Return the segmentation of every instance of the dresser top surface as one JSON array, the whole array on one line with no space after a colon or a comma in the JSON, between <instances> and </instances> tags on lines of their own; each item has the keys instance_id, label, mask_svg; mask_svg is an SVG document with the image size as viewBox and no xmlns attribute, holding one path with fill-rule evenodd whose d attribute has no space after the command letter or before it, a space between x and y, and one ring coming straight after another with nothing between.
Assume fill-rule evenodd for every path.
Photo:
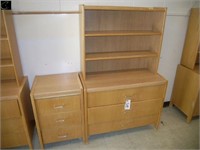
<instances>
[{"instance_id":1,"label":"dresser top surface","mask_svg":"<svg viewBox=\"0 0 200 150\"><path fill-rule=\"evenodd\" d=\"M87 75L87 79L84 82L84 84L88 92L102 91L107 90L112 90L117 89L128 88L144 86L149 86L163 84L167 82L162 76L157 73L154 74L147 70L141 70L143 69L139 70L133 71L113 72L97 74L93 74Z\"/></svg>"},{"instance_id":2,"label":"dresser top surface","mask_svg":"<svg viewBox=\"0 0 200 150\"><path fill-rule=\"evenodd\" d=\"M81 92L82 87L78 76L78 73L64 73L66 74L62 74L48 75L36 76L32 87L31 93L35 98L39 98L53 96L58 96L74 95L80 94Z\"/></svg>"}]
</instances>

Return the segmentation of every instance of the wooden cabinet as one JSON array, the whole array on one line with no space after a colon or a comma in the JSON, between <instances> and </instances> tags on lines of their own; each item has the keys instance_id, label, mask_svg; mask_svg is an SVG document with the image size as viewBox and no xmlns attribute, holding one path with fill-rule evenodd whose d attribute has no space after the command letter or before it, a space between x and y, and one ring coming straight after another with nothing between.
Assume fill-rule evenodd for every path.
<instances>
[{"instance_id":1,"label":"wooden cabinet","mask_svg":"<svg viewBox=\"0 0 200 150\"><path fill-rule=\"evenodd\" d=\"M188 27L185 39L185 42L182 54L181 62L181 66L182 65L190 69L194 70L198 70L199 66L199 61L200 43L200 31L199 27L200 25L199 20L200 22L199 13L199 8L192 8L190 14L189 22L188 23Z\"/></svg>"},{"instance_id":2,"label":"wooden cabinet","mask_svg":"<svg viewBox=\"0 0 200 150\"><path fill-rule=\"evenodd\" d=\"M200 33L199 24L200 20L199 15L200 11L199 8L192 8L190 14L186 36L180 65L178 65L175 78L173 90L171 98L171 105L174 105L182 111L187 117L187 122L189 123L192 119L193 116L198 116L199 114L199 63Z\"/></svg>"},{"instance_id":3,"label":"wooden cabinet","mask_svg":"<svg viewBox=\"0 0 200 150\"><path fill-rule=\"evenodd\" d=\"M171 104L172 104L179 108L187 117L187 122L189 123L191 120L193 116L198 116L199 114L199 73L198 73L195 71L187 68L181 65L180 64L177 68L176 76L174 84L174 86L171 99Z\"/></svg>"},{"instance_id":4,"label":"wooden cabinet","mask_svg":"<svg viewBox=\"0 0 200 150\"><path fill-rule=\"evenodd\" d=\"M0 96L1 114L1 143L0 148L8 148L27 145L32 149L32 140L34 125L34 121L31 104L30 97L30 92L27 78L23 76L22 70L16 38L13 21L12 15L12 11L1 11L1 56L0 60L1 60L0 66L1 70L1 92Z\"/></svg>"},{"instance_id":5,"label":"wooden cabinet","mask_svg":"<svg viewBox=\"0 0 200 150\"><path fill-rule=\"evenodd\" d=\"M1 70L1 82L5 81L6 80L12 80L16 82L19 87L23 79L23 74L21 64L18 47L15 33L13 20L11 11L5 10L6 11L1 11L1 66L0 64Z\"/></svg>"},{"instance_id":6,"label":"wooden cabinet","mask_svg":"<svg viewBox=\"0 0 200 150\"><path fill-rule=\"evenodd\" d=\"M125 129L140 126L148 125L151 124L156 126L154 127L158 127L160 122L160 117L165 96L167 81L157 74L151 73L147 71L138 71L123 73L116 73L110 74L94 75L88 76L87 80L82 80L85 88L84 92L85 100L85 116L86 137L89 137L90 135ZM129 100L130 105L130 109L125 109L125 106Z\"/></svg>"},{"instance_id":7,"label":"wooden cabinet","mask_svg":"<svg viewBox=\"0 0 200 150\"><path fill-rule=\"evenodd\" d=\"M67 74L49 75L40 76L36 76L32 87L31 94L32 103L34 110L34 114L36 121L37 129L40 143L42 148L44 148L44 144L72 139L81 137L85 140L84 127L84 121L83 116L84 118L83 107L83 97L82 86L77 73L71 73Z\"/></svg>"},{"instance_id":8,"label":"wooden cabinet","mask_svg":"<svg viewBox=\"0 0 200 150\"><path fill-rule=\"evenodd\" d=\"M96 73L114 71L119 71L141 69L147 69L156 74L158 65L165 21L166 9L162 8L144 8L122 7L81 6L81 29L82 61L82 75L85 80L89 74Z\"/></svg>"},{"instance_id":9,"label":"wooden cabinet","mask_svg":"<svg viewBox=\"0 0 200 150\"><path fill-rule=\"evenodd\" d=\"M145 125L152 124L158 127L167 85L167 81L161 76L157 72L164 29L166 10L165 8L145 8L125 7L91 6L80 6L81 14L81 36L82 70L80 77L84 87L85 126L86 136L86 142L90 135L113 131Z\"/></svg>"},{"instance_id":10,"label":"wooden cabinet","mask_svg":"<svg viewBox=\"0 0 200 150\"><path fill-rule=\"evenodd\" d=\"M8 148L27 145L31 148L33 148L32 145L32 140L34 125L34 121L32 111L31 103L29 93L30 93L28 85L28 81L25 77L19 87L16 82L10 81L11 82L8 81L1 83L1 95L0 99L1 111L1 148Z\"/></svg>"}]
</instances>

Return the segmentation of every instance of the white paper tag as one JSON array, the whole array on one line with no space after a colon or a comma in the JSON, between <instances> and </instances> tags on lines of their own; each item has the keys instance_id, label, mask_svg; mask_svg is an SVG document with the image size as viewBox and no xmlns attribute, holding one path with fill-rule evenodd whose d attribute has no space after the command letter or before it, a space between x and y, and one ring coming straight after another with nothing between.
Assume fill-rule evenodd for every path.
<instances>
[{"instance_id":1,"label":"white paper tag","mask_svg":"<svg viewBox=\"0 0 200 150\"><path fill-rule=\"evenodd\" d=\"M128 99L125 101L124 108L126 110L130 110L131 106L131 101L132 100Z\"/></svg>"}]
</instances>

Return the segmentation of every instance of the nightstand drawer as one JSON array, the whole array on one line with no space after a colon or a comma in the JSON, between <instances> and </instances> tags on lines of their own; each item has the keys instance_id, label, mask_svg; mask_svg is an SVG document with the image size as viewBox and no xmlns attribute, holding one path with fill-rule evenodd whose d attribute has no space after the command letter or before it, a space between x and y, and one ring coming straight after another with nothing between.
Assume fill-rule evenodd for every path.
<instances>
[{"instance_id":1,"label":"nightstand drawer","mask_svg":"<svg viewBox=\"0 0 200 150\"><path fill-rule=\"evenodd\" d=\"M24 131L22 132L16 133L2 134L1 137L1 148L6 148L20 146L26 145L28 144L27 141L25 132Z\"/></svg>"},{"instance_id":2,"label":"nightstand drawer","mask_svg":"<svg viewBox=\"0 0 200 150\"><path fill-rule=\"evenodd\" d=\"M75 126L72 128L68 128L64 126L57 128L50 128L42 131L43 142L46 144L47 143L55 142L60 141L71 139L78 138L82 136L82 130L81 126Z\"/></svg>"},{"instance_id":3,"label":"nightstand drawer","mask_svg":"<svg viewBox=\"0 0 200 150\"><path fill-rule=\"evenodd\" d=\"M1 119L6 119L20 117L21 115L17 100L4 100L6 101L2 101L0 102L1 106Z\"/></svg>"},{"instance_id":4,"label":"nightstand drawer","mask_svg":"<svg viewBox=\"0 0 200 150\"><path fill-rule=\"evenodd\" d=\"M45 116L41 115L39 116L39 120L41 128L42 129L54 127L65 125L67 127L71 127L79 125L81 125L81 111L76 111L78 112L62 113L49 115Z\"/></svg>"},{"instance_id":5,"label":"nightstand drawer","mask_svg":"<svg viewBox=\"0 0 200 150\"><path fill-rule=\"evenodd\" d=\"M15 133L22 132L24 128L23 125L22 119L20 118L14 118L10 119L5 119L1 120L1 133L4 134L11 133Z\"/></svg>"},{"instance_id":6,"label":"nightstand drawer","mask_svg":"<svg viewBox=\"0 0 200 150\"><path fill-rule=\"evenodd\" d=\"M150 100L148 101L136 102L132 102L131 105L130 110L125 110L124 108L124 104L122 104L106 106L91 108L88 109L88 124L94 124L99 123L116 121L130 119L137 117L142 117L147 116L154 115L158 114L161 108L163 101L161 100Z\"/></svg>"},{"instance_id":7,"label":"nightstand drawer","mask_svg":"<svg viewBox=\"0 0 200 150\"><path fill-rule=\"evenodd\" d=\"M88 93L88 107L102 106L109 105L124 103L127 97L128 98L133 102L145 100L158 99L163 99L165 94L165 84L162 85L152 86L144 87L140 87L128 89L124 89L118 90L108 91L96 92Z\"/></svg>"},{"instance_id":8,"label":"nightstand drawer","mask_svg":"<svg viewBox=\"0 0 200 150\"><path fill-rule=\"evenodd\" d=\"M39 116L40 115L47 115L57 113L65 112L76 111L80 110L80 96L67 96L65 97L61 97L45 99L39 99L35 101Z\"/></svg>"}]
</instances>

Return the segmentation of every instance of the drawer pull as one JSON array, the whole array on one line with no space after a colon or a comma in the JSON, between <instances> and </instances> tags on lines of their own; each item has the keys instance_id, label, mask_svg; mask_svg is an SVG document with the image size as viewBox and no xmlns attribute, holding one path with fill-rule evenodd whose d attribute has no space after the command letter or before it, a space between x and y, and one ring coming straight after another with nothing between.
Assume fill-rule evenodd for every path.
<instances>
[{"instance_id":1,"label":"drawer pull","mask_svg":"<svg viewBox=\"0 0 200 150\"><path fill-rule=\"evenodd\" d=\"M54 105L54 109L63 109L64 107L64 105L56 105L58 106Z\"/></svg>"},{"instance_id":2,"label":"drawer pull","mask_svg":"<svg viewBox=\"0 0 200 150\"><path fill-rule=\"evenodd\" d=\"M60 139L65 138L67 138L67 135L62 135L57 137Z\"/></svg>"},{"instance_id":3,"label":"drawer pull","mask_svg":"<svg viewBox=\"0 0 200 150\"><path fill-rule=\"evenodd\" d=\"M59 119L55 121L57 122L55 123L61 123L66 121L63 119Z\"/></svg>"}]
</instances>

